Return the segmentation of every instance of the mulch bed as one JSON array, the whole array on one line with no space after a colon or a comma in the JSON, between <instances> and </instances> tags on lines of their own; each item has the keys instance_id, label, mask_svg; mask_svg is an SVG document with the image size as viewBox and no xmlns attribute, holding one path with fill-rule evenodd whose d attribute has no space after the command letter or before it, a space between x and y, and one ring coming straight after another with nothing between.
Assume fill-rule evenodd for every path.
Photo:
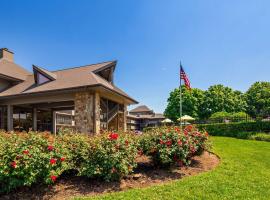
<instances>
[{"instance_id":1,"label":"mulch bed","mask_svg":"<svg viewBox=\"0 0 270 200\"><path fill-rule=\"evenodd\" d=\"M30 188L21 188L16 191L14 191L7 195L0 196L0 199L7 200L25 199L30 200L60 200L69 199L76 196L90 196L97 195L105 193L126 190L130 188L139 188L165 183L172 180L179 179L184 177L191 176L207 171L211 170L217 166L219 162L219 158L215 155L207 152L205 152L200 156L194 157L190 166L181 168L177 167L172 168L168 170L157 168L153 166L148 158L144 156L138 158L138 166L135 170L134 174L124 178L124 179L119 182L111 182L109 183L98 180L95 180L81 177L71 176L65 176L58 180L56 184L52 186L43 186L37 185Z\"/></svg>"}]
</instances>

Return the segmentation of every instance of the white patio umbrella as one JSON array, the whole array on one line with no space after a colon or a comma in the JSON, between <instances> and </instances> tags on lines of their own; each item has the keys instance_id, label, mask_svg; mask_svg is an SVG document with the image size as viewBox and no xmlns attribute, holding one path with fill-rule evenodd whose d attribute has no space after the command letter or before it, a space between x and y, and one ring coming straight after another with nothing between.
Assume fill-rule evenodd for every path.
<instances>
[{"instance_id":1,"label":"white patio umbrella","mask_svg":"<svg viewBox=\"0 0 270 200\"><path fill-rule=\"evenodd\" d=\"M186 115L182 116L182 117L177 120L179 121L192 121L196 120L192 117L187 115Z\"/></svg>"},{"instance_id":2,"label":"white patio umbrella","mask_svg":"<svg viewBox=\"0 0 270 200\"><path fill-rule=\"evenodd\" d=\"M171 120L167 118L163 120L162 119L161 123L172 123L172 120Z\"/></svg>"}]
</instances>

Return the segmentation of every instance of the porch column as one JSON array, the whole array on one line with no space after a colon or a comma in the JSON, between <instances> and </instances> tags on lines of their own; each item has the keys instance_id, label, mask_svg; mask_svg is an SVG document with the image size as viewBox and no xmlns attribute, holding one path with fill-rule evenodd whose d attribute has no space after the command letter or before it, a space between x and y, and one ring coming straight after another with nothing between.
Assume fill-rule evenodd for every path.
<instances>
[{"instance_id":1,"label":"porch column","mask_svg":"<svg viewBox=\"0 0 270 200\"><path fill-rule=\"evenodd\" d=\"M7 130L9 131L13 131L13 106L11 105L7 105Z\"/></svg>"},{"instance_id":2,"label":"porch column","mask_svg":"<svg viewBox=\"0 0 270 200\"><path fill-rule=\"evenodd\" d=\"M99 134L100 132L100 97L99 93L95 92L94 97L94 130L95 134Z\"/></svg>"},{"instance_id":3,"label":"porch column","mask_svg":"<svg viewBox=\"0 0 270 200\"><path fill-rule=\"evenodd\" d=\"M37 108L33 108L33 131L37 131Z\"/></svg>"},{"instance_id":4,"label":"porch column","mask_svg":"<svg viewBox=\"0 0 270 200\"><path fill-rule=\"evenodd\" d=\"M124 125L123 128L125 133L127 130L127 104L124 104L124 111L123 116L124 120L123 118Z\"/></svg>"},{"instance_id":5,"label":"porch column","mask_svg":"<svg viewBox=\"0 0 270 200\"><path fill-rule=\"evenodd\" d=\"M52 112L52 130L53 134L56 134L57 133L56 120L56 111L54 110L50 111Z\"/></svg>"},{"instance_id":6,"label":"porch column","mask_svg":"<svg viewBox=\"0 0 270 200\"><path fill-rule=\"evenodd\" d=\"M4 114L5 116L4 107L2 107L0 108L1 110L1 129L3 129L4 131L5 127L5 119L4 121L5 117Z\"/></svg>"}]
</instances>

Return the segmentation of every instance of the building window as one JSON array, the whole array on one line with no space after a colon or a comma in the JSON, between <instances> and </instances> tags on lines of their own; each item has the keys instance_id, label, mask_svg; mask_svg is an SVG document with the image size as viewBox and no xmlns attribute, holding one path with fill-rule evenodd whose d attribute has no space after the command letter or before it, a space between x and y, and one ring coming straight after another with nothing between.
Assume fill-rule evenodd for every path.
<instances>
[{"instance_id":1,"label":"building window","mask_svg":"<svg viewBox=\"0 0 270 200\"><path fill-rule=\"evenodd\" d=\"M38 72L37 75L37 84L40 84L38 85L43 84L50 81L50 79L49 79L45 76Z\"/></svg>"}]
</instances>

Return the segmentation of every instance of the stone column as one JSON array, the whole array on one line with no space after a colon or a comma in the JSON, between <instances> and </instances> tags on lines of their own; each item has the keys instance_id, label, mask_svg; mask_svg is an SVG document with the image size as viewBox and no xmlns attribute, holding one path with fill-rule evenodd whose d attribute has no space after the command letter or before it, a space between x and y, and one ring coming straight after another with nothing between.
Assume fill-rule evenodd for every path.
<instances>
[{"instance_id":1,"label":"stone column","mask_svg":"<svg viewBox=\"0 0 270 200\"><path fill-rule=\"evenodd\" d=\"M100 97L99 93L96 92L94 96L94 119L95 117L94 122L94 130L95 134L99 134L100 132Z\"/></svg>"},{"instance_id":2,"label":"stone column","mask_svg":"<svg viewBox=\"0 0 270 200\"><path fill-rule=\"evenodd\" d=\"M7 130L9 131L13 131L13 106L12 105L8 105L7 108Z\"/></svg>"},{"instance_id":3,"label":"stone column","mask_svg":"<svg viewBox=\"0 0 270 200\"><path fill-rule=\"evenodd\" d=\"M86 133L93 134L94 132L94 94L93 94L89 92L79 92L75 94L75 98L74 102L75 106L75 115L74 119L75 121L75 125L76 131L80 132L81 133Z\"/></svg>"},{"instance_id":4,"label":"stone column","mask_svg":"<svg viewBox=\"0 0 270 200\"><path fill-rule=\"evenodd\" d=\"M33 108L33 117L32 115L33 121L33 131L37 131L37 108Z\"/></svg>"},{"instance_id":5,"label":"stone column","mask_svg":"<svg viewBox=\"0 0 270 200\"><path fill-rule=\"evenodd\" d=\"M124 124L123 127L125 133L127 130L127 104L124 104L124 110L123 117L124 119L123 120Z\"/></svg>"}]
</instances>

